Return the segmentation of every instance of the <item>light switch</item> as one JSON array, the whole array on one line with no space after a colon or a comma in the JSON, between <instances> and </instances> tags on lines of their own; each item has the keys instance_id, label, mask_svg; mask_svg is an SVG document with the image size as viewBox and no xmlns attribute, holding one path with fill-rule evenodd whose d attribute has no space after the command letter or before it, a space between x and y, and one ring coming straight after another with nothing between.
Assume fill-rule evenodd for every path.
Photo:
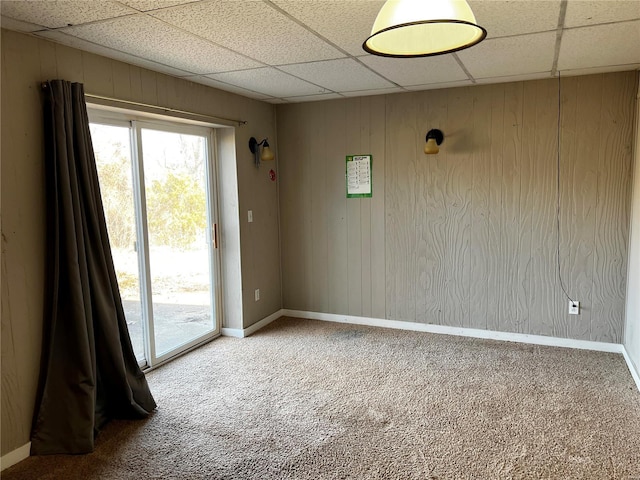
<instances>
[{"instance_id":1,"label":"light switch","mask_svg":"<svg viewBox=\"0 0 640 480\"><path fill-rule=\"evenodd\" d=\"M253 222L253 214L252 210L248 210L248 222L251 223Z\"/></svg>"}]
</instances>

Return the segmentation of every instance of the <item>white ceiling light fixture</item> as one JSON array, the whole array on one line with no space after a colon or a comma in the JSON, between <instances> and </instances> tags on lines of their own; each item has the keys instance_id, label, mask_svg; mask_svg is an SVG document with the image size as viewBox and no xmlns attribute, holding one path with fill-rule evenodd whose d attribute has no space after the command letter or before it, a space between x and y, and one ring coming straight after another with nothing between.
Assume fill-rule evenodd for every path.
<instances>
[{"instance_id":1,"label":"white ceiling light fixture","mask_svg":"<svg viewBox=\"0 0 640 480\"><path fill-rule=\"evenodd\" d=\"M470 47L482 41L487 35L486 30L477 24L475 17L466 0L387 0L381 9L375 21L370 35L363 44L363 49L369 53L381 56L401 58L423 57L446 54Z\"/></svg>"}]
</instances>

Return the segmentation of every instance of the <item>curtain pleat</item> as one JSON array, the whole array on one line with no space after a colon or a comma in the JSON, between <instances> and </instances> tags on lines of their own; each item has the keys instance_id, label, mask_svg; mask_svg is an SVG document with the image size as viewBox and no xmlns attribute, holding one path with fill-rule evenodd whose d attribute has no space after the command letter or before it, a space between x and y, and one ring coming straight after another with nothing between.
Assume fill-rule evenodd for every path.
<instances>
[{"instance_id":1,"label":"curtain pleat","mask_svg":"<svg viewBox=\"0 0 640 480\"><path fill-rule=\"evenodd\" d=\"M34 414L31 454L86 453L93 451L95 434L111 418L145 418L156 406L144 375L139 367L131 344L117 282L105 221L82 84L55 80L47 83L44 106L47 220L47 293L39 393Z\"/></svg>"}]
</instances>

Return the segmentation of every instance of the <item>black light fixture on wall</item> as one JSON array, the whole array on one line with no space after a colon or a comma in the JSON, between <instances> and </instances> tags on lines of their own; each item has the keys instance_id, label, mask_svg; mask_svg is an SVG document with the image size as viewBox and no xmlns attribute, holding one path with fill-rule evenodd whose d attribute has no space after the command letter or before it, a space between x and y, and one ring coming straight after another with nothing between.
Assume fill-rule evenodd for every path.
<instances>
[{"instance_id":1,"label":"black light fixture on wall","mask_svg":"<svg viewBox=\"0 0 640 480\"><path fill-rule=\"evenodd\" d=\"M274 160L275 156L273 151L272 151L266 138L259 143L255 137L251 137L249 141L249 146L250 150L254 155L254 162L257 169L260 165L260 161L270 161ZM260 151L260 146L262 146L262 151Z\"/></svg>"},{"instance_id":2,"label":"black light fixture on wall","mask_svg":"<svg viewBox=\"0 0 640 480\"><path fill-rule=\"evenodd\" d=\"M432 129L427 132L426 137L426 143L424 149L424 154L435 154L439 153L439 145L444 141L444 136L441 130L437 129Z\"/></svg>"}]
</instances>

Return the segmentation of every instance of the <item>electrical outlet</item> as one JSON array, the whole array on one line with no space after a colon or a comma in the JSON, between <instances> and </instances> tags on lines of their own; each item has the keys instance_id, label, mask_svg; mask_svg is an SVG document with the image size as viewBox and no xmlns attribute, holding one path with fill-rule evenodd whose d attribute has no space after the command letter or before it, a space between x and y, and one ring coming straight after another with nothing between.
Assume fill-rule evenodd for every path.
<instances>
[{"instance_id":1,"label":"electrical outlet","mask_svg":"<svg viewBox=\"0 0 640 480\"><path fill-rule=\"evenodd\" d=\"M260 289L255 289L255 300L256 302L260 300Z\"/></svg>"},{"instance_id":2,"label":"electrical outlet","mask_svg":"<svg viewBox=\"0 0 640 480\"><path fill-rule=\"evenodd\" d=\"M569 314L576 315L580 314L580 302L578 301L570 301L569 304Z\"/></svg>"},{"instance_id":3,"label":"electrical outlet","mask_svg":"<svg viewBox=\"0 0 640 480\"><path fill-rule=\"evenodd\" d=\"M253 214L252 210L248 210L248 222L251 223L253 222Z\"/></svg>"}]
</instances>

